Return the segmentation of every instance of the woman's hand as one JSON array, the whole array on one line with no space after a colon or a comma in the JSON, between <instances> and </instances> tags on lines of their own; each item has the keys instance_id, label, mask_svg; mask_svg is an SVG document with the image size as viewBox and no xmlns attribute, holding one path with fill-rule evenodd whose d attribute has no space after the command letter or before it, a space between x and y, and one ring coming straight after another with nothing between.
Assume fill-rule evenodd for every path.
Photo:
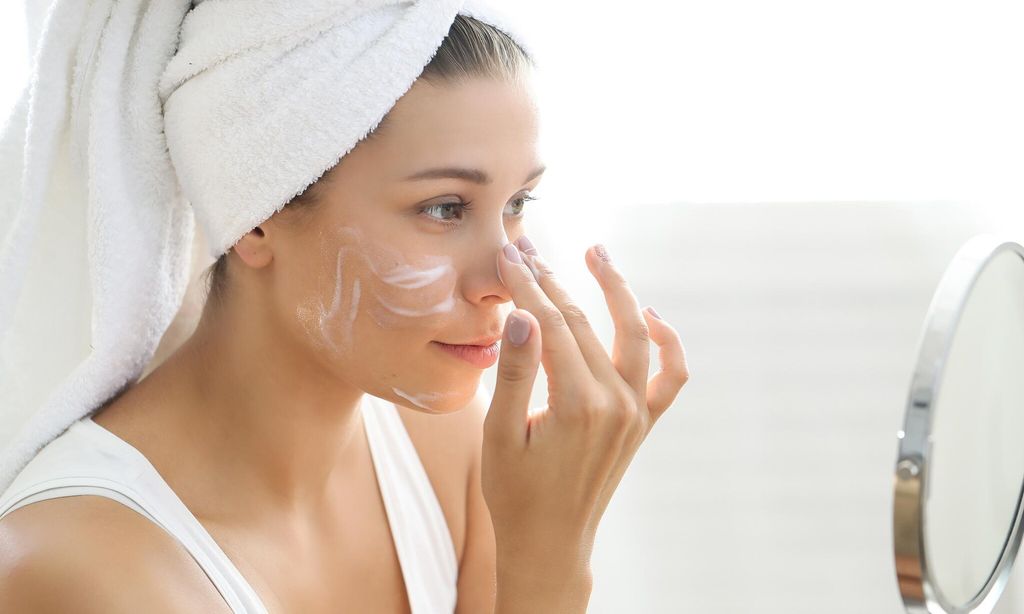
<instances>
[{"instance_id":1,"label":"woman's hand","mask_svg":"<svg viewBox=\"0 0 1024 614\"><path fill-rule=\"evenodd\" d=\"M503 569L540 575L579 574L589 578L589 557L598 524L630 461L658 418L669 407L689 377L683 347L676 331L666 322L641 309L627 282L599 245L586 252L586 263L602 288L615 326L614 348L610 357L581 311L555 279L553 272L523 237L517 242L522 252L509 245L512 261L503 253L498 254L498 271L516 306L506 322L493 398L485 421L481 479L483 492L493 521L498 555L499 594ZM548 380L548 406L531 413L529 403L539 363L543 363ZM650 340L658 345L661 370L648 381ZM517 346L512 339L516 331L529 333L525 342Z\"/></svg>"}]
</instances>

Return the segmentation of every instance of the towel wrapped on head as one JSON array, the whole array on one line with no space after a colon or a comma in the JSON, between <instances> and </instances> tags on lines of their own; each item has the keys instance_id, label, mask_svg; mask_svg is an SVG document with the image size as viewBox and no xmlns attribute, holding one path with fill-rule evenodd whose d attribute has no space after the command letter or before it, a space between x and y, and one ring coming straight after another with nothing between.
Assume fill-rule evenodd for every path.
<instances>
[{"instance_id":1,"label":"towel wrapped on head","mask_svg":"<svg viewBox=\"0 0 1024 614\"><path fill-rule=\"evenodd\" d=\"M190 273L196 230L214 259L316 181L377 126L398 99L407 92L440 45L457 14L474 17L506 32L529 54L530 46L504 13L482 0L53 0L38 32L30 79L0 135L0 362L0 493L41 447L140 377L182 303Z\"/></svg>"}]
</instances>

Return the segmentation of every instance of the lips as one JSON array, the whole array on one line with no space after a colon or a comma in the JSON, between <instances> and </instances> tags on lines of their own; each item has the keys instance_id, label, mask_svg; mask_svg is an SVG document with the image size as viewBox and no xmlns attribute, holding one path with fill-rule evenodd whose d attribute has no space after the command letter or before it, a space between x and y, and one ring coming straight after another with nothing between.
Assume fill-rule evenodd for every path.
<instances>
[{"instance_id":1,"label":"lips","mask_svg":"<svg viewBox=\"0 0 1024 614\"><path fill-rule=\"evenodd\" d=\"M487 346L483 346L468 344L453 345L440 342L434 340L433 344L447 354L460 359L478 368L484 369L488 368L496 363L498 359L500 347L497 341Z\"/></svg>"},{"instance_id":2,"label":"lips","mask_svg":"<svg viewBox=\"0 0 1024 614\"><path fill-rule=\"evenodd\" d=\"M488 347L501 340L501 335L497 335L495 336L490 336L480 337L475 340L455 343L451 343L443 342L449 345L456 345L473 346Z\"/></svg>"}]
</instances>

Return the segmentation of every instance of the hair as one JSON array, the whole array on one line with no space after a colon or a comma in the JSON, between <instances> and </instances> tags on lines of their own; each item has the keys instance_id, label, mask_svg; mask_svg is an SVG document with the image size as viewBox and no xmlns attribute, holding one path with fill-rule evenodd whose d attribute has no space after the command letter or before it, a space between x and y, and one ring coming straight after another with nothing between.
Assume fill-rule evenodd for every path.
<instances>
[{"instance_id":1,"label":"hair","mask_svg":"<svg viewBox=\"0 0 1024 614\"><path fill-rule=\"evenodd\" d=\"M457 84L473 78L481 77L505 80L516 80L527 68L535 66L535 60L506 33L487 23L465 15L456 15L448 33L433 57L420 74L419 78L434 84ZM329 168L314 182L284 205L281 210L289 217L310 211L319 203L328 183ZM224 252L208 270L208 301L220 301L224 295L228 284L228 252ZM377 135L383 130L389 115L385 115L379 124L361 140L368 140Z\"/></svg>"}]
</instances>

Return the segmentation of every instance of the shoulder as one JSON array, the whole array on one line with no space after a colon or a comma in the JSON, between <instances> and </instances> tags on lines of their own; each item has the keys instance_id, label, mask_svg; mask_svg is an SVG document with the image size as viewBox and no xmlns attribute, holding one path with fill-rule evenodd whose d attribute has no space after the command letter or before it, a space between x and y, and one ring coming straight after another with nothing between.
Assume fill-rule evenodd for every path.
<instances>
[{"instance_id":1,"label":"shoulder","mask_svg":"<svg viewBox=\"0 0 1024 614\"><path fill-rule=\"evenodd\" d=\"M15 510L0 520L0 612L80 612L141 611L173 613L194 611L227 612L227 605L196 562L175 539L160 527L134 510L106 497L91 495L80 495L38 501Z\"/></svg>"}]
</instances>

